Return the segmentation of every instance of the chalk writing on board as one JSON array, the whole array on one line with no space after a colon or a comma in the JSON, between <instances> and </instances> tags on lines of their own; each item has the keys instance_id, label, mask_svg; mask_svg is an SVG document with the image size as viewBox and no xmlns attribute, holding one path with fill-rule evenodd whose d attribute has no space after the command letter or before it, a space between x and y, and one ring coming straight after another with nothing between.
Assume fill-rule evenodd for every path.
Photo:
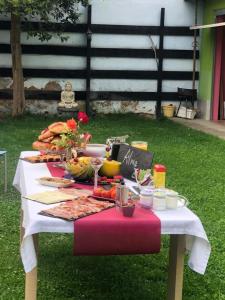
<instances>
[{"instance_id":1,"label":"chalk writing on board","mask_svg":"<svg viewBox=\"0 0 225 300\"><path fill-rule=\"evenodd\" d=\"M134 153L130 148L125 155L123 160L122 162L129 166L134 166L132 167L136 168L138 164L137 160L133 159L132 157Z\"/></svg>"},{"instance_id":2,"label":"chalk writing on board","mask_svg":"<svg viewBox=\"0 0 225 300\"><path fill-rule=\"evenodd\" d=\"M135 168L145 169L150 169L151 167L153 157L153 153L136 148L133 147L125 144L120 144L117 159L120 163L121 161L121 173L125 178L136 181L135 180L135 175L134 177Z\"/></svg>"}]
</instances>

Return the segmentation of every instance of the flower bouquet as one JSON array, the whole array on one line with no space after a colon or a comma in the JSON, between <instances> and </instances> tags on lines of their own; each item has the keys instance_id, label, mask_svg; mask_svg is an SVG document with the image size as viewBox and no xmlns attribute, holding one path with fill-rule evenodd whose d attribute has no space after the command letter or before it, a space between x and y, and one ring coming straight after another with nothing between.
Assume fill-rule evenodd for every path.
<instances>
[{"instance_id":1,"label":"flower bouquet","mask_svg":"<svg viewBox=\"0 0 225 300\"><path fill-rule=\"evenodd\" d=\"M76 157L78 152L82 151L82 149L85 149L86 145L91 138L91 135L88 133L82 133L81 131L80 124L87 124L89 121L89 119L85 112L79 112L78 115L78 120L73 119L73 118L66 121L66 126L65 130L66 131L61 134L60 135L60 139L53 141L54 145L61 149L65 149L66 153L66 160L69 160L72 156Z\"/></svg>"}]
</instances>

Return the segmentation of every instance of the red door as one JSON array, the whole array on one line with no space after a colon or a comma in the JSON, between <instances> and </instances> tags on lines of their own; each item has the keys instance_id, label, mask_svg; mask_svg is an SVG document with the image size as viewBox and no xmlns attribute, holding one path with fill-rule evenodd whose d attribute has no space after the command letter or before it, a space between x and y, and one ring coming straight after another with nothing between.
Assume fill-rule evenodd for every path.
<instances>
[{"instance_id":1,"label":"red door","mask_svg":"<svg viewBox=\"0 0 225 300\"><path fill-rule=\"evenodd\" d=\"M215 56L214 76L213 97L213 109L212 116L214 121L225 119L224 112L225 89L225 27L223 26L224 27L219 27L215 29L216 31L216 35ZM218 16L216 20L218 22L217 23L225 21L225 16Z\"/></svg>"}]
</instances>

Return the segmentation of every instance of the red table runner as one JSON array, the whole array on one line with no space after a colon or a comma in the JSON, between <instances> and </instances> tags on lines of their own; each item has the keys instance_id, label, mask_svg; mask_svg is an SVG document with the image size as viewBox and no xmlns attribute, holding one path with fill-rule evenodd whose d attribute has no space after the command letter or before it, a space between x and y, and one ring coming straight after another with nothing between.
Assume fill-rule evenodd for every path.
<instances>
[{"instance_id":1,"label":"red table runner","mask_svg":"<svg viewBox=\"0 0 225 300\"><path fill-rule=\"evenodd\" d=\"M143 254L156 253L160 251L161 224L159 219L152 211L141 208L137 206L132 217L124 217L118 208L109 209L96 214L91 215L78 220L74 221L74 255L116 255L139 254ZM54 167L52 163L47 163L47 166L52 176L61 177L65 174L62 169ZM88 189L86 188L92 189L94 187L75 183L73 187Z\"/></svg>"},{"instance_id":2,"label":"red table runner","mask_svg":"<svg viewBox=\"0 0 225 300\"><path fill-rule=\"evenodd\" d=\"M118 208L113 208L101 212L75 221L74 224L75 240L74 251L74 255L116 255L141 254L156 253L160 251L160 241L161 231L160 220L154 214L147 210L140 208L136 208L133 217L125 217L118 211Z\"/></svg>"}]
</instances>

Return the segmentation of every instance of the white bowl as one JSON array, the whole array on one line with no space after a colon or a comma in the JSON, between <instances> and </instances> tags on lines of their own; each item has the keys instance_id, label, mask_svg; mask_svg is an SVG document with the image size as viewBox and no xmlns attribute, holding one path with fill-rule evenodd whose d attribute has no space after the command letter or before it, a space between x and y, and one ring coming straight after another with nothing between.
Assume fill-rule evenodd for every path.
<instances>
[{"instance_id":1,"label":"white bowl","mask_svg":"<svg viewBox=\"0 0 225 300\"><path fill-rule=\"evenodd\" d=\"M92 157L105 157L106 153L106 149L107 145L103 144L87 144L86 147L87 148L83 151L84 155Z\"/></svg>"}]
</instances>

